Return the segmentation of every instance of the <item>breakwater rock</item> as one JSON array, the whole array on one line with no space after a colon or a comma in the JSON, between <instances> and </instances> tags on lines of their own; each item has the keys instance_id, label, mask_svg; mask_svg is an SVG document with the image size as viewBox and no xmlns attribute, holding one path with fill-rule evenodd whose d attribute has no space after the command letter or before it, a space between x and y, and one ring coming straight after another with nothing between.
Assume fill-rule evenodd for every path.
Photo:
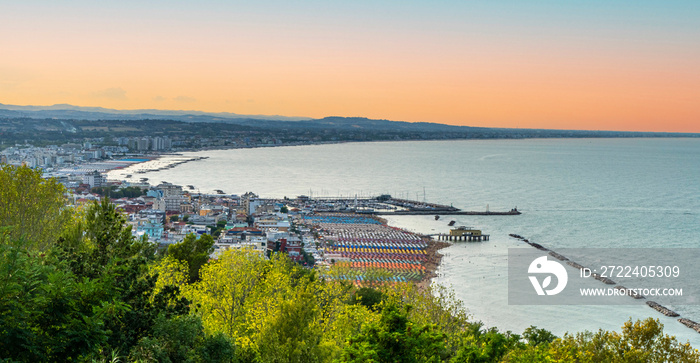
<instances>
[{"instance_id":1,"label":"breakwater rock","mask_svg":"<svg viewBox=\"0 0 700 363\"><path fill-rule=\"evenodd\" d=\"M568 261L567 264L575 268L580 269L580 270L585 268L585 267L573 261Z\"/></svg>"},{"instance_id":2,"label":"breakwater rock","mask_svg":"<svg viewBox=\"0 0 700 363\"><path fill-rule=\"evenodd\" d=\"M570 260L566 257L554 251L552 251L539 244L530 241L522 236L515 234L509 234L509 236L520 240L540 250L549 252L549 255L563 262L565 261L568 265L580 270L588 269L586 267L576 262ZM650 307L664 315L670 317L679 317L679 314L653 301L646 301L646 304ZM646 299L646 297L621 285L614 286L614 288L622 292L622 294L629 296L635 299ZM699 333L700 333L700 323L684 318L679 318L678 321L687 327L692 329ZM616 282L597 273L592 273L591 276L597 280L609 285L615 285Z\"/></svg>"},{"instance_id":3,"label":"breakwater rock","mask_svg":"<svg viewBox=\"0 0 700 363\"><path fill-rule=\"evenodd\" d=\"M562 255L553 251L550 251L549 254L550 255L555 258L561 261L569 261L569 259Z\"/></svg>"},{"instance_id":4,"label":"breakwater rock","mask_svg":"<svg viewBox=\"0 0 700 363\"><path fill-rule=\"evenodd\" d=\"M679 314L657 303L653 301L647 301L646 304L664 315L671 317L676 317L680 316Z\"/></svg>"},{"instance_id":5,"label":"breakwater rock","mask_svg":"<svg viewBox=\"0 0 700 363\"><path fill-rule=\"evenodd\" d=\"M699 333L700 333L700 324L691 320L683 318L679 318L678 321L689 328L693 329L694 330Z\"/></svg>"},{"instance_id":6,"label":"breakwater rock","mask_svg":"<svg viewBox=\"0 0 700 363\"><path fill-rule=\"evenodd\" d=\"M621 290L626 295L634 298L635 299L645 299L645 297L644 296L626 288L625 286L619 285L614 287L616 288L615 289Z\"/></svg>"},{"instance_id":7,"label":"breakwater rock","mask_svg":"<svg viewBox=\"0 0 700 363\"><path fill-rule=\"evenodd\" d=\"M543 246L533 242L529 242L530 245L538 249L539 250L545 251L549 251L549 249L548 249Z\"/></svg>"},{"instance_id":8,"label":"breakwater rock","mask_svg":"<svg viewBox=\"0 0 700 363\"><path fill-rule=\"evenodd\" d=\"M606 284L613 285L617 284L612 280L606 277L602 277L602 276L596 273L593 273L592 276L593 278Z\"/></svg>"}]
</instances>

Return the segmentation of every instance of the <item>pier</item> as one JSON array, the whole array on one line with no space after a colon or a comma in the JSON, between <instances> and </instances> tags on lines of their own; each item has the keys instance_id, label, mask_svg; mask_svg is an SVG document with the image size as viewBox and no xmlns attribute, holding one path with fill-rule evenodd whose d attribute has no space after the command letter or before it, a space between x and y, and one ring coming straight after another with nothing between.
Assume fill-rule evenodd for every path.
<instances>
[{"instance_id":1,"label":"pier","mask_svg":"<svg viewBox=\"0 0 700 363\"><path fill-rule=\"evenodd\" d=\"M438 240L449 241L465 241L474 242L489 241L489 235L484 234L479 230L463 226L461 226L451 230L449 234L438 234Z\"/></svg>"},{"instance_id":2,"label":"pier","mask_svg":"<svg viewBox=\"0 0 700 363\"><path fill-rule=\"evenodd\" d=\"M472 242L489 241L489 235L464 235L456 236L448 234L438 234L437 237L438 240L447 241L467 241Z\"/></svg>"},{"instance_id":3,"label":"pier","mask_svg":"<svg viewBox=\"0 0 700 363\"><path fill-rule=\"evenodd\" d=\"M517 210L513 210L505 212L479 211L464 211L457 209L450 211L440 211L438 212L434 210L428 211L413 210L407 211L398 211L386 212L382 211L362 212L359 213L365 213L379 215L468 215L491 216L495 216L518 215L523 214Z\"/></svg>"}]
</instances>

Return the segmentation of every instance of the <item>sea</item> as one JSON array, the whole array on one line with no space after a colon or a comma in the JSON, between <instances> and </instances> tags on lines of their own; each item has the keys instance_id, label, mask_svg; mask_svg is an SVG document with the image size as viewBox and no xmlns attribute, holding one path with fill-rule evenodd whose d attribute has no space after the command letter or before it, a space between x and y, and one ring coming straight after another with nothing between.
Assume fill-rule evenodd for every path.
<instances>
[{"instance_id":1,"label":"sea","mask_svg":"<svg viewBox=\"0 0 700 363\"><path fill-rule=\"evenodd\" d=\"M488 242L456 243L440 251L444 256L434 282L451 288L464 305L474 321L480 321L486 326L519 333L531 325L547 329L558 335L602 329L619 331L625 321L652 317L664 323L666 332L700 349L700 334L646 306L643 301L631 300L630 305L510 305L508 299L508 249L522 247L524 243L508 235L514 233L554 250L564 248L700 248L700 138L626 138L622 139L543 139L368 142L200 151L161 158L158 163L203 156L208 158L178 165L173 168L135 174L148 163L110 172L110 178L148 178L151 184L167 181L210 193L218 189L230 194L241 194L251 191L263 197L294 197L301 195L316 197L362 197L389 194L395 197L438 203L472 211L507 211L516 207L523 214L515 216L444 216L437 221L433 216L392 216L387 218L390 225L425 234L449 233L448 222L480 229L491 237ZM700 305L668 306L686 318L700 322ZM686 273L700 277L700 267Z\"/></svg>"}]
</instances>

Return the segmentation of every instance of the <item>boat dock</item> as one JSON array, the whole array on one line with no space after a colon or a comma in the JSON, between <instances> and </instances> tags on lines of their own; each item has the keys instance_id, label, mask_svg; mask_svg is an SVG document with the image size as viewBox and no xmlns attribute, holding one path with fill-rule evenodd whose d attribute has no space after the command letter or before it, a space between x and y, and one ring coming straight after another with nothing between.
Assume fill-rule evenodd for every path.
<instances>
[{"instance_id":1,"label":"boat dock","mask_svg":"<svg viewBox=\"0 0 700 363\"><path fill-rule=\"evenodd\" d=\"M492 216L519 215L522 213L514 209L506 212L478 211L463 211L458 209L453 211L438 212L434 211L400 211L386 212L382 211L374 212L358 212L361 213L366 213L378 215L444 215L469 215Z\"/></svg>"},{"instance_id":2,"label":"boat dock","mask_svg":"<svg viewBox=\"0 0 700 363\"><path fill-rule=\"evenodd\" d=\"M444 205L433 203L402 199L393 198L389 195L381 195L377 197L351 198L344 197L336 198L329 197L321 198L311 198L307 196L300 196L295 199L288 199L284 201L292 207L313 212L336 213L351 213L380 216L385 215L470 215L493 216L506 216L519 215L522 213L515 208L508 211L488 211L488 205L485 211L464 211L452 206Z\"/></svg>"}]
</instances>

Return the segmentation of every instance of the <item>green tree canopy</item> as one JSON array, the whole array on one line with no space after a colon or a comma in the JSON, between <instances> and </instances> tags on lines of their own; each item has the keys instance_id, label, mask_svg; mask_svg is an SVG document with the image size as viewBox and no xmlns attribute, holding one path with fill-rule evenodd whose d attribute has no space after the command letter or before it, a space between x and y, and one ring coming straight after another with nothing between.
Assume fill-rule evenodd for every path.
<instances>
[{"instance_id":1,"label":"green tree canopy","mask_svg":"<svg viewBox=\"0 0 700 363\"><path fill-rule=\"evenodd\" d=\"M40 171L33 170L25 166L17 166L2 164L0 168L0 227L8 227L2 232L10 236L13 241L21 240L28 244L26 247L31 250L45 250L57 239L70 215L70 211L66 207L65 189L55 178L43 179Z\"/></svg>"},{"instance_id":2,"label":"green tree canopy","mask_svg":"<svg viewBox=\"0 0 700 363\"><path fill-rule=\"evenodd\" d=\"M195 234L190 234L185 237L183 241L179 243L171 245L168 248L167 255L176 259L187 263L189 270L189 281L192 282L199 280L199 270L209 260L209 256L214 250L214 241L211 235L205 234L198 238Z\"/></svg>"}]
</instances>

